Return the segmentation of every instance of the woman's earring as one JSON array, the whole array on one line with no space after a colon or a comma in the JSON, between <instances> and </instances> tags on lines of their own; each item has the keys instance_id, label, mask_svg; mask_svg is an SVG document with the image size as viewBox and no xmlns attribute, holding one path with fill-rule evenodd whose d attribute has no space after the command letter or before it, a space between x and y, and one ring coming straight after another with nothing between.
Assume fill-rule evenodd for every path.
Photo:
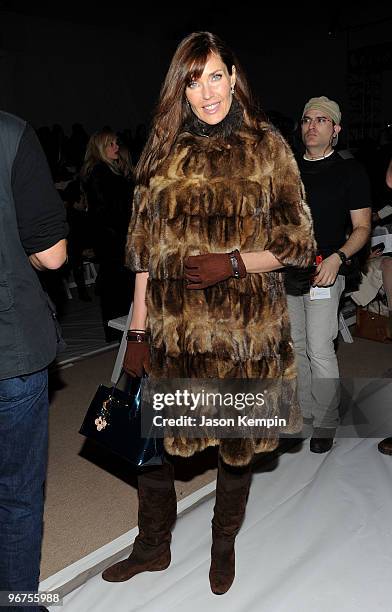
<instances>
[{"instance_id":1,"label":"woman's earring","mask_svg":"<svg viewBox=\"0 0 392 612\"><path fill-rule=\"evenodd\" d=\"M232 85L231 88L231 93L234 94L234 85Z\"/></svg>"},{"instance_id":2,"label":"woman's earring","mask_svg":"<svg viewBox=\"0 0 392 612\"><path fill-rule=\"evenodd\" d=\"M338 133L334 132L331 143L331 146L334 147L337 145L338 141Z\"/></svg>"}]
</instances>

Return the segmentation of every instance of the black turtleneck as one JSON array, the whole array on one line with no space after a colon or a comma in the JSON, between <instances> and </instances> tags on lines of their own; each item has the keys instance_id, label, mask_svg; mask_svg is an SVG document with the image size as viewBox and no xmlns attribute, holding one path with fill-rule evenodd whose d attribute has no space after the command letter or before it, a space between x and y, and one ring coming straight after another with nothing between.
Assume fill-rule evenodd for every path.
<instances>
[{"instance_id":1,"label":"black turtleneck","mask_svg":"<svg viewBox=\"0 0 392 612\"><path fill-rule=\"evenodd\" d=\"M241 128L243 121L243 109L237 100L233 98L229 111L222 121L213 125L206 123L198 118L192 111L191 113L191 117L186 120L183 126L183 131L192 133L192 134L205 137L221 137L225 138L235 131L239 130Z\"/></svg>"}]
</instances>

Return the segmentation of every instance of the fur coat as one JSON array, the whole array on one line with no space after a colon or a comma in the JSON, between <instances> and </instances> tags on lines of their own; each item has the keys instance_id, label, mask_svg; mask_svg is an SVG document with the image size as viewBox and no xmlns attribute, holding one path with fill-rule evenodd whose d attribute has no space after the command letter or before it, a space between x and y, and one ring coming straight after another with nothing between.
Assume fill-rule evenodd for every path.
<instances>
[{"instance_id":1,"label":"fur coat","mask_svg":"<svg viewBox=\"0 0 392 612\"><path fill-rule=\"evenodd\" d=\"M181 133L170 155L151 179L148 186L139 185L135 190L134 210L128 232L127 263L136 272L149 271L147 291L148 329L151 335L151 376L163 378L267 378L290 381L292 392L286 432L301 431L302 419L295 396L295 364L286 301L281 272L254 273L238 280L233 278L202 290L187 290L183 275L183 263L186 256L210 253L225 253L237 249L242 253L269 250L283 265L306 266L314 260L314 243L311 216L306 204L297 165L290 149L279 133L268 123L261 124L259 134L251 131L242 124L215 132L207 137L191 127ZM223 460L230 465L247 465L254 453L273 450L278 445L278 435L269 431L262 439L201 439L165 438L165 450L172 455L188 456L209 446L219 444Z\"/></svg>"}]
</instances>

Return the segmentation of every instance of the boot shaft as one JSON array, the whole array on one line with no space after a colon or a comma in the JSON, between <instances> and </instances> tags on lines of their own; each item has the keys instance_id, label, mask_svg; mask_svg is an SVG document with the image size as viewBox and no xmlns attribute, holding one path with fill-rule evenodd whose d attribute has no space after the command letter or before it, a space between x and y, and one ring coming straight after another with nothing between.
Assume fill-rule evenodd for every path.
<instances>
[{"instance_id":1,"label":"boot shaft","mask_svg":"<svg viewBox=\"0 0 392 612\"><path fill-rule=\"evenodd\" d=\"M214 510L214 515L212 520L213 538L219 537L234 540L241 526L244 517L251 479L252 474L250 465L242 468L234 468L225 464L219 457L216 491L216 500Z\"/></svg>"},{"instance_id":2,"label":"boot shaft","mask_svg":"<svg viewBox=\"0 0 392 612\"><path fill-rule=\"evenodd\" d=\"M164 543L170 543L171 539L171 529L175 521L177 512L177 502L174 484L174 470L171 463L165 462L163 465L143 471L138 474L138 481L139 503L138 518L139 534L136 540L140 540L147 546L157 546Z\"/></svg>"}]
</instances>

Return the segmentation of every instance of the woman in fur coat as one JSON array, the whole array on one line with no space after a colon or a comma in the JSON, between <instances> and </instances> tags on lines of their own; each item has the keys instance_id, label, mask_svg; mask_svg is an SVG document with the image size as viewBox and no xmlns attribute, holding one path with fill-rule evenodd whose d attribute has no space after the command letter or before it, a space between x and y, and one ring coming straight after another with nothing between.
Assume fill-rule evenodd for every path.
<instances>
[{"instance_id":1,"label":"woman in fur coat","mask_svg":"<svg viewBox=\"0 0 392 612\"><path fill-rule=\"evenodd\" d=\"M137 183L127 245L127 263L136 273L134 304L124 367L132 376L140 376L144 369L157 378L271 379L285 381L291 389L295 382L294 357L285 297L280 269L286 265L308 266L314 259L314 244L311 220L293 154L279 133L255 113L244 74L235 57L223 42L209 32L196 32L184 39L176 51L163 85L152 131L137 168ZM164 438L167 454L186 457L211 445L220 444L216 496L212 529L210 583L213 593L222 594L230 588L235 574L234 541L244 515L250 480L250 464L254 453L273 450L278 442L277 436L266 435L260 439ZM139 532L130 557L104 571L103 578L109 581L123 581L140 572L165 569L170 563L171 526L177 514L172 465L167 460L163 466L139 473ZM301 431L302 422L294 400L288 413L288 432Z\"/></svg>"}]
</instances>

